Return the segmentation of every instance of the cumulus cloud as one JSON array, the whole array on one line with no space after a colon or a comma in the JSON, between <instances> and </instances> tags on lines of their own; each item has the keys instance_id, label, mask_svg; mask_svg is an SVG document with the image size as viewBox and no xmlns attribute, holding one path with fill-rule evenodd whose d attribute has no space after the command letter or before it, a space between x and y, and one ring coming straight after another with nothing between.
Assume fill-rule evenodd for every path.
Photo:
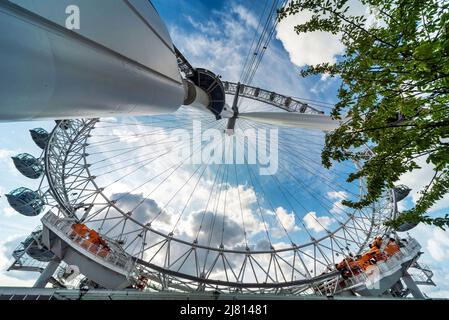
<instances>
[{"instance_id":1,"label":"cumulus cloud","mask_svg":"<svg viewBox=\"0 0 449 320\"><path fill-rule=\"evenodd\" d=\"M344 53L345 48L339 39L339 36L317 31L298 35L294 30L294 26L307 22L312 16L311 11L302 11L292 16L288 16L279 23L277 27L277 33L276 37L281 41L286 51L289 53L291 62L300 67L308 65L313 65L326 62L335 63L338 56ZM365 6L358 0L350 0L349 5L350 9L348 13L352 15L365 15L370 17ZM372 24L372 18L368 21ZM326 81L327 77L321 79Z\"/></svg>"},{"instance_id":2,"label":"cumulus cloud","mask_svg":"<svg viewBox=\"0 0 449 320\"><path fill-rule=\"evenodd\" d=\"M276 224L277 225L272 228L271 229L271 234L275 237L281 237L285 235L285 233L284 229L288 232L295 232L300 230L300 227L296 225L295 214L294 212L288 213L288 211L282 207L278 207L275 211L275 214L278 220Z\"/></svg>"},{"instance_id":3,"label":"cumulus cloud","mask_svg":"<svg viewBox=\"0 0 449 320\"><path fill-rule=\"evenodd\" d=\"M278 24L276 37L281 41L286 51L289 53L291 62L300 67L308 65L313 65L326 62L335 63L337 56L343 54L345 48L336 36L322 32L313 32L299 35L294 31L294 27L305 22L311 18L312 14L308 12L301 12L296 15L287 17Z\"/></svg>"},{"instance_id":4,"label":"cumulus cloud","mask_svg":"<svg viewBox=\"0 0 449 320\"><path fill-rule=\"evenodd\" d=\"M447 232L437 228L434 228L431 233L431 236L426 240L425 245L427 250L432 257L437 261L449 261L449 235Z\"/></svg>"},{"instance_id":5,"label":"cumulus cloud","mask_svg":"<svg viewBox=\"0 0 449 320\"><path fill-rule=\"evenodd\" d=\"M153 198L146 198L144 194L123 193L113 193L110 199L116 200L116 204L124 213L131 213L130 217L134 220L128 219L120 212L114 208L108 208L88 217L85 222L89 228L97 230L103 235L111 239L118 240L122 242L126 251L133 255L142 249L143 239L144 233L146 243L150 245L158 240L158 235L151 233L145 233L145 225L151 222L152 227L163 233L167 233L173 221L173 215L163 208ZM129 186L123 185L124 190L129 190ZM94 207L91 212L95 212L98 208Z\"/></svg>"},{"instance_id":6,"label":"cumulus cloud","mask_svg":"<svg viewBox=\"0 0 449 320\"><path fill-rule=\"evenodd\" d=\"M7 207L3 210L5 217L12 217L16 214L18 213L14 210L14 209L10 207ZM0 191L1 194L5 193L1 191Z\"/></svg>"},{"instance_id":7,"label":"cumulus cloud","mask_svg":"<svg viewBox=\"0 0 449 320\"><path fill-rule=\"evenodd\" d=\"M183 233L175 235L176 237L190 242L197 240L198 245L214 248L218 248L222 244L226 249L241 250L246 250L245 235L245 231L249 237L250 234L239 221L235 221L232 215L226 214L222 212L201 210L203 211L190 212L181 229ZM212 251L199 247L196 249L195 254L186 254L191 246L174 241L170 245L170 252L172 264L171 269L193 275L204 268L207 271L212 268L214 273L220 273L225 269L221 259L213 265L216 261L217 252ZM144 254L146 259L152 257L154 263L162 265L164 263L166 247L160 250L160 246L156 246ZM243 255L234 255L226 262L234 267L242 263ZM225 268L230 268L228 264ZM196 270L197 266L200 270Z\"/></svg>"},{"instance_id":8,"label":"cumulus cloud","mask_svg":"<svg viewBox=\"0 0 449 320\"><path fill-rule=\"evenodd\" d=\"M333 204L332 208L330 210L331 213L336 214L340 214L344 212L345 207L342 203L343 200L347 199L348 195L347 192L343 191L329 191L331 192L327 192L327 194L328 198L332 200L336 200Z\"/></svg>"},{"instance_id":9,"label":"cumulus cloud","mask_svg":"<svg viewBox=\"0 0 449 320\"><path fill-rule=\"evenodd\" d=\"M34 272L12 271L6 272L6 270L13 262L12 253L20 243L22 241L26 238L27 235L17 235L19 236L9 237L4 241L0 241L0 270L5 272L2 274L0 274L0 286L32 286L35 280L38 276L38 273Z\"/></svg>"},{"instance_id":10,"label":"cumulus cloud","mask_svg":"<svg viewBox=\"0 0 449 320\"><path fill-rule=\"evenodd\" d=\"M271 248L270 241L267 239L262 239L258 241L255 246L255 250L260 251L266 250L270 250Z\"/></svg>"},{"instance_id":11,"label":"cumulus cloud","mask_svg":"<svg viewBox=\"0 0 449 320\"><path fill-rule=\"evenodd\" d=\"M436 286L420 286L421 290L430 297L439 298L447 298L449 290L448 284L449 282L449 235L447 231L444 231L436 227L423 224L419 224L418 226L408 232L411 236L417 240L422 246L424 254L420 258L418 261L420 265L431 270L434 275L432 279L435 282ZM411 269L411 273L414 274L416 270Z\"/></svg>"},{"instance_id":12,"label":"cumulus cloud","mask_svg":"<svg viewBox=\"0 0 449 320\"><path fill-rule=\"evenodd\" d=\"M9 176L10 175L18 176L20 175L16 169L11 158L12 156L16 155L21 152L19 152L14 150L6 149L0 149L0 165L6 168L7 168Z\"/></svg>"},{"instance_id":13,"label":"cumulus cloud","mask_svg":"<svg viewBox=\"0 0 449 320\"><path fill-rule=\"evenodd\" d=\"M316 232L320 232L323 231L329 227L335 220L331 218L326 216L318 217L316 213L316 212L311 211L304 216L303 220L307 228Z\"/></svg>"},{"instance_id":14,"label":"cumulus cloud","mask_svg":"<svg viewBox=\"0 0 449 320\"><path fill-rule=\"evenodd\" d=\"M144 194L132 194L128 193L120 194L113 194L113 199L120 199L118 203L119 203L121 209L124 210L132 211L131 217L135 219L142 224L146 224L157 217L159 222L170 223L171 217L166 211L158 205L156 201L150 198L145 198Z\"/></svg>"},{"instance_id":15,"label":"cumulus cloud","mask_svg":"<svg viewBox=\"0 0 449 320\"><path fill-rule=\"evenodd\" d=\"M194 67L201 67L209 69L222 76L225 80L237 82L254 37L254 28L257 28L258 21L254 14L254 11L244 5L231 2L228 10L220 12L212 11L205 21L201 21L201 25L194 22L190 24L195 28L187 32L177 25L169 25L169 30L174 42ZM299 77L297 72L288 61L288 56L281 47L271 43L252 85L264 87L293 96L309 96L308 91ZM220 28L212 28L214 32L205 32L204 26L216 25Z\"/></svg>"},{"instance_id":16,"label":"cumulus cloud","mask_svg":"<svg viewBox=\"0 0 449 320\"><path fill-rule=\"evenodd\" d=\"M416 162L420 168L404 174L400 177L398 184L403 184L407 186L412 189L408 197L412 199L413 204L416 204L421 196L421 192L427 185L431 180L434 173L434 165L426 163L426 159L423 157L416 159ZM429 212L434 212L442 209L449 208L449 194L446 194L432 206L429 210ZM404 209L405 208L405 204L404 200L399 203L403 203L401 208Z\"/></svg>"},{"instance_id":17,"label":"cumulus cloud","mask_svg":"<svg viewBox=\"0 0 449 320\"><path fill-rule=\"evenodd\" d=\"M12 150L4 149L0 149L0 160L2 161L9 158L14 155L14 152Z\"/></svg>"},{"instance_id":18,"label":"cumulus cloud","mask_svg":"<svg viewBox=\"0 0 449 320\"><path fill-rule=\"evenodd\" d=\"M183 219L182 224L178 227L180 233L187 235L190 240L194 240L201 222L197 220L199 214L203 219L203 227L208 228L212 228L210 211L216 212L216 222L223 228L223 216L225 219L225 228L234 228L243 236L245 231L248 239L256 235L264 229L263 225L253 208L257 201L255 191L251 188L240 185L235 186L221 186L227 188L226 203L223 191L220 197L219 193L214 194L210 202L214 204L214 210L211 210L211 205L206 211L204 208L205 202L199 203L191 208L192 211ZM221 228L219 234L222 234Z\"/></svg>"},{"instance_id":19,"label":"cumulus cloud","mask_svg":"<svg viewBox=\"0 0 449 320\"><path fill-rule=\"evenodd\" d=\"M254 189L245 185L231 186L223 186L223 190L227 189L228 195L225 213L222 197L216 213L203 208L213 184L211 173L208 178L201 180L181 222L177 236L193 240L203 218L203 227L199 234L199 242L203 244L210 242L213 247L221 244L222 232L224 245L231 248L244 248L244 232L242 220L243 215L248 238L252 240L252 250L267 250L271 247L268 239L262 239L263 223L259 220L255 206L257 196ZM188 57L195 66L205 67L224 75L227 80L236 80L253 34L247 29L257 27L257 21L251 11L241 5L233 4L229 12L220 14L212 13L210 17L199 23L192 19L188 19L194 28L193 32L186 33L174 26L171 28L177 45ZM291 26L278 26L278 37L288 51L293 62L299 66L312 63L314 58L334 60L342 51L340 44L319 35L303 39L290 33L293 29L294 21L285 20ZM169 227L175 220L175 215L161 207L178 189L192 173L188 170L179 170L179 172L160 187L151 198L145 200L133 213L133 217L144 225L160 213L158 221ZM270 77L258 79L260 85L264 84L267 88L297 95L301 95L302 88L298 85L297 73L276 48L271 46L264 59L264 66L271 72ZM164 161L159 161L144 168L125 182L118 183L105 191L112 199L121 197L127 191L141 184L143 180L153 176L164 168ZM431 238L423 238L422 242L434 260L443 261L448 258L447 235L439 233L428 232ZM131 144L148 143L166 137L162 134L136 138L132 133L150 131L148 127L136 125L131 132L118 128L111 130L112 134L121 138L121 142ZM330 226L335 220L325 216L317 216L316 212L311 211L302 219L308 229L319 232ZM276 214L284 227L289 231L299 230L294 213L278 207L272 217ZM125 211L130 210L147 195L148 188L138 189L142 193L128 194L118 203ZM186 188L178 192L178 195L170 205L170 209L181 208L187 203L191 189ZM327 193L330 199L335 200L332 213L339 213L336 204L347 196L344 191ZM0 275L0 284L31 285L33 282L16 281L10 276ZM172 243L173 257L178 257L186 251L181 245ZM139 157L147 157L149 149L133 152L134 159L126 159L132 162ZM194 263L189 259L182 271L194 274ZM291 247L290 243L277 242L272 245L276 248ZM198 250L199 261L206 260L205 250ZM313 260L305 256L305 261L309 269L313 269ZM161 237L148 238L145 240L150 244L156 243ZM0 251L9 254L11 250L0 245ZM120 171L120 175L132 171L131 167ZM158 263L163 264L163 249L159 257ZM115 167L121 168L124 164L118 159ZM0 256L0 264L3 268L6 264L1 262L5 259ZM236 258L232 263L237 266L240 261ZM324 74L321 81L327 81L328 77ZM104 184L113 179L110 174ZM255 102L254 108L260 108L259 103ZM219 272L224 269L220 267L214 271ZM126 225L127 230L132 230L130 225ZM118 121L114 118L102 120ZM157 252L157 246L151 253ZM209 258L209 266L213 259Z\"/></svg>"},{"instance_id":20,"label":"cumulus cloud","mask_svg":"<svg viewBox=\"0 0 449 320\"><path fill-rule=\"evenodd\" d=\"M23 239L24 237L20 236L16 236L11 238L10 238L0 242L0 269L3 269L2 270L7 268L11 262L12 257L11 255L12 251L16 248Z\"/></svg>"},{"instance_id":21,"label":"cumulus cloud","mask_svg":"<svg viewBox=\"0 0 449 320\"><path fill-rule=\"evenodd\" d=\"M202 226L198 236L198 243L203 244L210 245L217 248L222 242L222 238L225 246L233 248L239 244L244 240L244 230L242 225L228 218L222 214L217 214L210 211L200 211L190 214L191 218L189 222L198 229L201 224Z\"/></svg>"},{"instance_id":22,"label":"cumulus cloud","mask_svg":"<svg viewBox=\"0 0 449 320\"><path fill-rule=\"evenodd\" d=\"M300 229L296 224L295 221L295 216L294 212L288 213L283 207L279 207L276 209L276 213L281 223L287 231L296 231Z\"/></svg>"},{"instance_id":23,"label":"cumulus cloud","mask_svg":"<svg viewBox=\"0 0 449 320\"><path fill-rule=\"evenodd\" d=\"M11 272L7 273L0 274L0 282L2 286L7 287L32 287L36 280L38 275L37 273L29 273L29 277L34 276L33 279L26 280L17 278L12 276Z\"/></svg>"}]
</instances>

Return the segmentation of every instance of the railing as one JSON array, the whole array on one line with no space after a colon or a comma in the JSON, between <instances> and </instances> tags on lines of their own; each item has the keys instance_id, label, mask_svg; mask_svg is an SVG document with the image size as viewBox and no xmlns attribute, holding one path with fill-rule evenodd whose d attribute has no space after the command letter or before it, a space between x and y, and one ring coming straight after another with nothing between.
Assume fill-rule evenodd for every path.
<instances>
[{"instance_id":1,"label":"railing","mask_svg":"<svg viewBox=\"0 0 449 320\"><path fill-rule=\"evenodd\" d=\"M337 289L338 287L339 277L335 277L322 283L315 287L315 291L317 294L326 295L333 295Z\"/></svg>"},{"instance_id":2,"label":"railing","mask_svg":"<svg viewBox=\"0 0 449 320\"><path fill-rule=\"evenodd\" d=\"M379 278L380 278L388 272L396 268L406 261L411 259L416 256L421 248L419 244L416 240L412 238L408 238L407 243L404 247L400 247L400 251L397 252L386 260L376 263L376 272ZM369 281L373 280L365 271L357 275L353 275L348 279L345 280L341 286L342 289L347 289L347 288L365 284Z\"/></svg>"},{"instance_id":3,"label":"railing","mask_svg":"<svg viewBox=\"0 0 449 320\"><path fill-rule=\"evenodd\" d=\"M48 262L39 261L35 259L30 256L26 252L28 248L32 243L29 244L28 247L25 247L24 243L29 236L19 243L19 244L14 250L12 254L14 260L8 270L21 270L41 272L44 270L48 263ZM30 236L42 230L42 226L38 226L32 231Z\"/></svg>"},{"instance_id":4,"label":"railing","mask_svg":"<svg viewBox=\"0 0 449 320\"><path fill-rule=\"evenodd\" d=\"M73 231L72 227L73 221L65 220L59 218L51 212L49 212L41 219L44 221L53 226L66 235L69 240L74 244L86 251L92 254L108 263L118 267L125 270L128 274L132 272L134 268L134 264L131 256L130 256L124 252L119 252L112 248L108 250L89 241L85 239Z\"/></svg>"}]
</instances>

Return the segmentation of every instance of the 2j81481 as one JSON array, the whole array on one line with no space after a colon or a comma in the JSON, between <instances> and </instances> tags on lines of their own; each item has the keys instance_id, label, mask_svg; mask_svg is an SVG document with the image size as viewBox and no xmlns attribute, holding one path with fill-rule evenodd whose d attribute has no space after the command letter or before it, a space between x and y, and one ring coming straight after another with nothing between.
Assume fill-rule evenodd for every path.
<instances>
[{"instance_id":1,"label":"2j81481","mask_svg":"<svg viewBox=\"0 0 449 320\"><path fill-rule=\"evenodd\" d=\"M268 309L267 305L225 305L224 312L224 314L231 317L241 315L266 315L268 310Z\"/></svg>"}]
</instances>

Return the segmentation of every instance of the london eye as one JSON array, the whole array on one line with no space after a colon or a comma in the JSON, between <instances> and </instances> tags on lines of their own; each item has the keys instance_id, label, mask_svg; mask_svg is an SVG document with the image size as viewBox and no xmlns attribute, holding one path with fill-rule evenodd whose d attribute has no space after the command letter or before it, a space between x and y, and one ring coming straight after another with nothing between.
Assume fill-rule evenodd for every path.
<instances>
[{"instance_id":1,"label":"london eye","mask_svg":"<svg viewBox=\"0 0 449 320\"><path fill-rule=\"evenodd\" d=\"M53 41L51 46L36 42L41 55L21 49L17 39L0 35L0 40L13 52L22 52L30 63L52 58L55 74L78 88L69 94L40 70L27 70L28 74L38 75L50 83L53 91L50 97L37 85L20 89L39 97L31 101L17 101L17 109L2 110L1 119L57 119L51 132L40 128L30 130L32 140L43 150L39 155L23 153L13 157L14 166L26 177L40 182L37 190L21 187L5 195L9 203L19 214L41 217L42 224L13 252L12 270L38 271L41 275L34 286L43 287L49 283L66 288L83 286L119 290L240 293L291 295L349 295L380 296L384 294L423 297L407 271L411 268L426 272L417 262L421 247L414 239L405 238L383 224L399 214L397 204L411 192L406 186L397 186L384 192L380 200L368 207L353 209L343 205L342 200L356 201L368 193L365 181L346 182L347 175L358 170L373 154L368 144L354 151L354 160L336 163L328 170L321 165L321 152L326 132L336 129L340 122L330 118L319 104L252 85L253 78L274 31L276 20L272 15L266 30L251 49L259 55L249 55L239 82L226 81L212 71L193 66L171 42L169 35L153 6L147 1L118 2L109 14L127 19L146 35L153 47L129 50L130 43L112 42L97 29L68 30L43 7L36 10L13 2L0 2L0 25L8 24L29 43L39 40L30 30ZM2 94L13 102L18 89L4 84ZM5 52L0 57L8 55L8 69L28 68ZM88 10L95 10L93 2L73 1ZM399 231L409 231L415 225L402 225ZM407 283L408 291L398 285L401 278ZM29 114L30 103L39 111ZM76 55L65 49L71 46L76 49ZM88 72L83 75L73 65ZM279 151L275 158L273 146Z\"/></svg>"}]
</instances>

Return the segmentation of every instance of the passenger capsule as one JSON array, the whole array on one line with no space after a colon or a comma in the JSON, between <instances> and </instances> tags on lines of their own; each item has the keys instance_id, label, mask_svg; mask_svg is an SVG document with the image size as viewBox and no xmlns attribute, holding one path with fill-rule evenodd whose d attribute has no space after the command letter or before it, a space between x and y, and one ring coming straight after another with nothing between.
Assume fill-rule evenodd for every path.
<instances>
[{"instance_id":1,"label":"passenger capsule","mask_svg":"<svg viewBox=\"0 0 449 320\"><path fill-rule=\"evenodd\" d=\"M8 194L5 195L10 206L18 212L26 216L37 216L43 211L44 207L44 202L38 192L31 190L27 188L22 187L12 191Z\"/></svg>"},{"instance_id":2,"label":"passenger capsule","mask_svg":"<svg viewBox=\"0 0 449 320\"><path fill-rule=\"evenodd\" d=\"M405 232L410 230L417 226L417 223L407 222L405 222L405 223L398 227L396 231L401 232Z\"/></svg>"},{"instance_id":3,"label":"passenger capsule","mask_svg":"<svg viewBox=\"0 0 449 320\"><path fill-rule=\"evenodd\" d=\"M411 190L410 188L404 185L399 185L394 188L395 199L397 203L398 202L402 200L408 196Z\"/></svg>"},{"instance_id":4,"label":"passenger capsule","mask_svg":"<svg viewBox=\"0 0 449 320\"><path fill-rule=\"evenodd\" d=\"M44 171L43 166L40 160L27 153L23 153L16 156L12 157L12 159L17 170L26 177L33 179L37 179L42 176Z\"/></svg>"},{"instance_id":5,"label":"passenger capsule","mask_svg":"<svg viewBox=\"0 0 449 320\"><path fill-rule=\"evenodd\" d=\"M36 144L36 145L42 149L45 149L47 145L49 138L50 135L49 134L45 129L41 128L30 129L30 133L33 140Z\"/></svg>"},{"instance_id":6,"label":"passenger capsule","mask_svg":"<svg viewBox=\"0 0 449 320\"><path fill-rule=\"evenodd\" d=\"M47 262L51 261L54 257L54 253L52 252L42 244L42 231L40 230L34 232L24 240L23 245L27 254L32 258L39 261L43 262Z\"/></svg>"}]
</instances>

